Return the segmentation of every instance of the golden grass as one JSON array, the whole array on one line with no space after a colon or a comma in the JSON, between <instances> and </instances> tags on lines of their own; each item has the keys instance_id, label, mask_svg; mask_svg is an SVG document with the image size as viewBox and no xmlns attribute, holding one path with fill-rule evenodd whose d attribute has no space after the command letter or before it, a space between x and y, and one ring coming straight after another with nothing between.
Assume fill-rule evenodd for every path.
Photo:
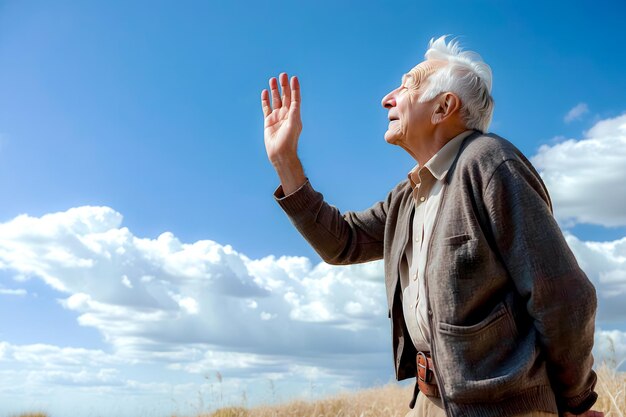
<instances>
[{"instance_id":1,"label":"golden grass","mask_svg":"<svg viewBox=\"0 0 626 417\"><path fill-rule=\"evenodd\" d=\"M617 372L612 368L604 364L597 369L598 379L598 383L596 387L599 397L594 409L605 412L607 417L625 417L626 413L626 373L622 372Z\"/></svg>"},{"instance_id":2,"label":"golden grass","mask_svg":"<svg viewBox=\"0 0 626 417\"><path fill-rule=\"evenodd\" d=\"M210 414L204 414L197 417L284 417L288 416L327 417L333 416L340 417L372 417L376 416L395 417L401 417L406 414L412 388L406 388L391 384L384 387L364 390L356 392L337 395L324 399L312 402L299 400L279 405L269 406L263 406L247 409L240 407L231 407L220 409Z\"/></svg>"},{"instance_id":3,"label":"golden grass","mask_svg":"<svg viewBox=\"0 0 626 417\"><path fill-rule=\"evenodd\" d=\"M406 415L413 387L403 387L393 384L384 387L337 395L314 402L296 401L278 405L257 407L248 409L241 407L231 407L223 408L209 414L202 414L197 417L346 417L401 417ZM599 397L594 409L605 412L605 417L626 417L626 373L616 372L604 364L597 369L598 377L598 383L596 387Z\"/></svg>"}]
</instances>

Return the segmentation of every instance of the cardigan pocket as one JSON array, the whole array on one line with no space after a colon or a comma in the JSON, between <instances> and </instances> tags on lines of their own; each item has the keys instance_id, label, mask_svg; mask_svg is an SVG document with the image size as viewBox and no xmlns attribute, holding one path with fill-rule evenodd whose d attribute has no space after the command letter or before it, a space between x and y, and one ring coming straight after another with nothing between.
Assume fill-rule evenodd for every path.
<instances>
[{"instance_id":1,"label":"cardigan pocket","mask_svg":"<svg viewBox=\"0 0 626 417\"><path fill-rule=\"evenodd\" d=\"M500 302L484 319L477 323L468 326L439 322L436 335L437 349L435 366L440 370L445 392L451 401L467 403L490 397L494 401L505 397L513 392L526 375L526 359L534 355L534 348L526 344L519 345L520 339L513 320L504 303Z\"/></svg>"},{"instance_id":2,"label":"cardigan pocket","mask_svg":"<svg viewBox=\"0 0 626 417\"><path fill-rule=\"evenodd\" d=\"M443 322L439 322L439 328L441 332L454 336L469 336L477 334L483 330L498 324L499 321L506 318L507 312L506 307L502 301L490 314L487 318L476 324L468 326L464 326L454 325Z\"/></svg>"},{"instance_id":3,"label":"cardigan pocket","mask_svg":"<svg viewBox=\"0 0 626 417\"><path fill-rule=\"evenodd\" d=\"M483 278L481 266L484 260L484 255L479 244L479 240L467 234L463 234L446 238L440 241L432 254L434 259L438 259L437 267L439 271L438 275L441 274L447 275L456 279L470 279L475 278L477 273Z\"/></svg>"}]
</instances>

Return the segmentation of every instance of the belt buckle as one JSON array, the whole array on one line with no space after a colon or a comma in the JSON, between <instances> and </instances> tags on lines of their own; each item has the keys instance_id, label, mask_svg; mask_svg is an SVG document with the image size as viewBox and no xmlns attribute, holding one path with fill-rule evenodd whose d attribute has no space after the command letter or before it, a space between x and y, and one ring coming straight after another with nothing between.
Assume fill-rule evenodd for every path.
<instances>
[{"instance_id":1,"label":"belt buckle","mask_svg":"<svg viewBox=\"0 0 626 417\"><path fill-rule=\"evenodd\" d=\"M417 353L418 379L426 383L430 383L433 373L431 369L429 369L428 364L428 359L425 353L421 351ZM419 373L419 368L422 368L424 371L424 377L422 378L420 371ZM420 362L420 356L423 360L423 364L421 363Z\"/></svg>"}]
</instances>

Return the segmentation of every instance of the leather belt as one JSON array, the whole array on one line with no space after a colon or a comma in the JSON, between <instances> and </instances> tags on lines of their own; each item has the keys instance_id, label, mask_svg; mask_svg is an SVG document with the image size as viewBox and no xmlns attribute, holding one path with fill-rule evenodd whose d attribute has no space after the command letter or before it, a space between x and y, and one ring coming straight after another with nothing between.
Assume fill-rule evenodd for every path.
<instances>
[{"instance_id":1,"label":"leather belt","mask_svg":"<svg viewBox=\"0 0 626 417\"><path fill-rule=\"evenodd\" d=\"M417 363L417 382L420 392L429 397L440 397L439 391L434 370L434 365L431 356L427 353L419 351L416 359Z\"/></svg>"}]
</instances>

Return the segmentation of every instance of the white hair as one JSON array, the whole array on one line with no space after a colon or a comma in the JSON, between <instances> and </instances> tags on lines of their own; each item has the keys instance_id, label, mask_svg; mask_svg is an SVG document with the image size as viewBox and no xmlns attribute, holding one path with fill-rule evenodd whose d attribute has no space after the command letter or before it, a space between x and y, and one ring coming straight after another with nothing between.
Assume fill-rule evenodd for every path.
<instances>
[{"instance_id":1,"label":"white hair","mask_svg":"<svg viewBox=\"0 0 626 417\"><path fill-rule=\"evenodd\" d=\"M446 44L446 36L442 36L437 39L430 39L429 48L425 54L426 60L437 60L446 61L447 65L437 70L430 76L423 92L420 96L419 101L424 102L431 100L443 92L451 92L456 94L461 102L461 114L468 128L486 132L492 119L494 102L491 96L492 80L491 68L487 65L477 53L469 51L463 51L457 40L452 40Z\"/></svg>"}]
</instances>

